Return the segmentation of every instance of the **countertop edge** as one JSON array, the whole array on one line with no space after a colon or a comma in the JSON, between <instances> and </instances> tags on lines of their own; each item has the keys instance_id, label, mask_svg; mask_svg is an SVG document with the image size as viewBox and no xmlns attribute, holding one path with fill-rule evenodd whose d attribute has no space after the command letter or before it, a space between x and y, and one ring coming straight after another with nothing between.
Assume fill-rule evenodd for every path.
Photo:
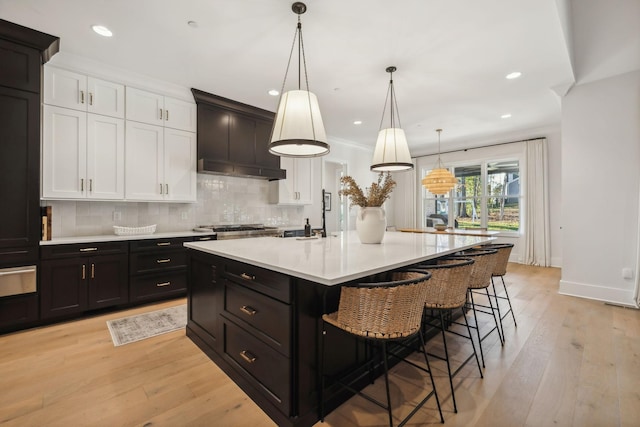
<instances>
[{"instance_id":1,"label":"countertop edge","mask_svg":"<svg viewBox=\"0 0 640 427\"><path fill-rule=\"evenodd\" d=\"M217 234L214 232L203 232L186 231L182 232L168 232L140 235L100 235L86 236L64 237L57 237L52 239L52 240L40 241L40 246L67 244L71 244L100 242L123 241L137 240L160 239L186 237L211 236Z\"/></svg>"}]
</instances>

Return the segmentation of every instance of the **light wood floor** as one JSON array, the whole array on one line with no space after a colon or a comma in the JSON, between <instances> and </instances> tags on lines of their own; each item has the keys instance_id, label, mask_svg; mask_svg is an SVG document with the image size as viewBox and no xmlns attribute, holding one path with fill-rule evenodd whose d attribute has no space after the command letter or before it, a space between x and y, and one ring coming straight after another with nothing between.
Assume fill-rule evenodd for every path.
<instances>
[{"instance_id":1,"label":"light wood floor","mask_svg":"<svg viewBox=\"0 0 640 427\"><path fill-rule=\"evenodd\" d=\"M506 346L502 347L494 333L484 341L486 367L483 380L470 362L454 381L459 412L454 415L444 362L432 360L447 426L640 426L640 311L606 305L600 302L557 295L560 270L510 264L506 277L518 323L517 329L510 318L505 319ZM180 331L119 347L113 347L105 320L184 303L182 299L77 321L0 336L0 425L12 426L274 426L273 422ZM387 422L384 411L359 397L354 397L328 416L316 427L383 426ZM419 399L423 378L410 365L400 364L393 369L391 380L396 412L401 416L407 410L400 402ZM408 423L412 426L440 425L432 398ZM468 350L467 344L452 341L451 347L460 355ZM367 389L373 393L383 393L383 382L379 380ZM429 350L438 351L441 342L435 338L428 344Z\"/></svg>"}]
</instances>

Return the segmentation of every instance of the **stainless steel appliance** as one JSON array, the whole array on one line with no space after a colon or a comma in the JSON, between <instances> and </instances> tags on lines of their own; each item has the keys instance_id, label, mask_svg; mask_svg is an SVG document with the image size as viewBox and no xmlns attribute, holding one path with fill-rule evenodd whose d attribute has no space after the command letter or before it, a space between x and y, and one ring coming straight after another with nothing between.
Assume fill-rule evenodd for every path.
<instances>
[{"instance_id":1,"label":"stainless steel appliance","mask_svg":"<svg viewBox=\"0 0 640 427\"><path fill-rule=\"evenodd\" d=\"M35 265L30 266L6 268L0 269L0 297L4 297L32 293L37 291L37 269Z\"/></svg>"},{"instance_id":2,"label":"stainless steel appliance","mask_svg":"<svg viewBox=\"0 0 640 427\"><path fill-rule=\"evenodd\" d=\"M243 224L241 225L202 225L193 229L196 231L214 231L217 235L217 240L222 240L254 237L273 236L279 236L281 233L277 227L268 227L261 224Z\"/></svg>"}]
</instances>

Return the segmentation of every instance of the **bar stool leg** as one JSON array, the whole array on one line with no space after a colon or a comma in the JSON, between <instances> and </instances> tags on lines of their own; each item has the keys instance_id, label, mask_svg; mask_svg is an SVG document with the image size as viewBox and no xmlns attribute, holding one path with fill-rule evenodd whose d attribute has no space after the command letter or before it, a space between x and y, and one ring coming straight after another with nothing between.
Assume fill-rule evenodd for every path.
<instances>
[{"instance_id":1,"label":"bar stool leg","mask_svg":"<svg viewBox=\"0 0 640 427\"><path fill-rule=\"evenodd\" d=\"M493 291L493 295L497 310L498 314L498 318L500 325L500 329L502 332L502 338L501 340L504 344L505 337L503 324L502 320L502 316L500 310L499 302L499 298L497 294L493 278L493 275L491 278L491 282Z\"/></svg>"},{"instance_id":2,"label":"bar stool leg","mask_svg":"<svg viewBox=\"0 0 640 427\"><path fill-rule=\"evenodd\" d=\"M510 311L513 318L514 324L517 328L517 323L515 317L512 307L510 299L503 276L500 276L503 286L505 293L505 295L509 305L509 311Z\"/></svg>"},{"instance_id":3,"label":"bar stool leg","mask_svg":"<svg viewBox=\"0 0 640 427\"><path fill-rule=\"evenodd\" d=\"M468 321L464 307L461 308L465 322L466 328L467 328L471 343L473 352L474 354L477 365L481 378L483 378L483 374L478 357L475 346L472 336L471 329L469 325Z\"/></svg>"},{"instance_id":4,"label":"bar stool leg","mask_svg":"<svg viewBox=\"0 0 640 427\"><path fill-rule=\"evenodd\" d=\"M430 365L427 354L425 342L423 337L421 333L419 333L422 349L425 359L426 364L430 379L432 383L433 388L433 392L435 396L438 409L441 420L441 423L444 423L444 418L442 412L441 406L438 395L436 389L435 381L434 381ZM448 364L448 357L447 362ZM442 320L442 314L441 317ZM457 413L457 408L456 411Z\"/></svg>"},{"instance_id":5,"label":"bar stool leg","mask_svg":"<svg viewBox=\"0 0 640 427\"><path fill-rule=\"evenodd\" d=\"M388 371L387 352L386 341L382 341L383 362L384 368L384 372L386 391L387 403L387 407L389 419L389 427L393 427L392 411L390 395L390 388L389 384Z\"/></svg>"},{"instance_id":6,"label":"bar stool leg","mask_svg":"<svg viewBox=\"0 0 640 427\"><path fill-rule=\"evenodd\" d=\"M457 413L457 407L453 383L448 351L447 342L445 334L445 329L444 318L442 312L442 310L438 310L440 316L441 330L443 341L445 356L449 377L450 387L451 389L452 399L454 407L454 412ZM472 344L474 339L471 338ZM469 336L471 337L471 332Z\"/></svg>"},{"instance_id":7,"label":"bar stool leg","mask_svg":"<svg viewBox=\"0 0 640 427\"><path fill-rule=\"evenodd\" d=\"M501 329L500 329L498 320L497 319L500 318L499 313L499 308L498 311L498 317L496 318L496 313L492 303L490 295L487 286L485 289L491 311L491 315L492 314L494 319L495 327L499 336L500 341L502 346L504 346L504 338L502 335Z\"/></svg>"},{"instance_id":8,"label":"bar stool leg","mask_svg":"<svg viewBox=\"0 0 640 427\"><path fill-rule=\"evenodd\" d=\"M477 315L473 296L473 293L470 288L468 292L471 300L472 310L474 315L475 325L478 341L482 363L482 367L486 367L485 364L481 340Z\"/></svg>"}]
</instances>

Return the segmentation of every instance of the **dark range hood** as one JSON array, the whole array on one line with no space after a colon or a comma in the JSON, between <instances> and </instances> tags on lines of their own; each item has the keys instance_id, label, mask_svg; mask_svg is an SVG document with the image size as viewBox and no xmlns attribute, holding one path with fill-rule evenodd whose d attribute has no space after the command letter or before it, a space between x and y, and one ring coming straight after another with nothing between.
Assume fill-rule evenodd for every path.
<instances>
[{"instance_id":1,"label":"dark range hood","mask_svg":"<svg viewBox=\"0 0 640 427\"><path fill-rule=\"evenodd\" d=\"M280 168L280 158L268 152L268 146L275 113L195 89L191 89L197 104L197 133L198 173L238 176L262 179L274 180L286 178L286 171Z\"/></svg>"}]
</instances>

